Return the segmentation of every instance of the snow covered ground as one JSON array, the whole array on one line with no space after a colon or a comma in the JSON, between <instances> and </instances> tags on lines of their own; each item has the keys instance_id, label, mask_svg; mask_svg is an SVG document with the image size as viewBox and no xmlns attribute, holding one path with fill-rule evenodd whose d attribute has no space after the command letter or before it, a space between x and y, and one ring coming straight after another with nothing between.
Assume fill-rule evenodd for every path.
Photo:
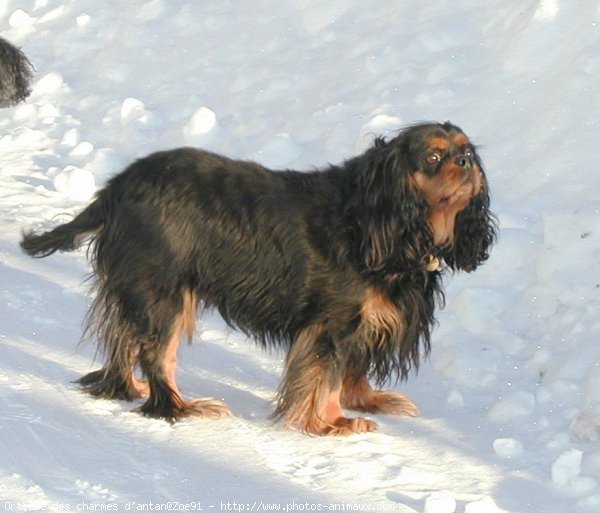
<instances>
[{"instance_id":1,"label":"snow covered ground","mask_svg":"<svg viewBox=\"0 0 600 513\"><path fill-rule=\"evenodd\" d=\"M0 35L21 47L37 68L32 96L23 105L0 112L0 511L49 510L165 509L217 511L266 510L271 504L300 511L326 511L332 505L383 511L441 513L567 513L600 511L600 173L597 165L600 92L600 2L594 0L381 1L377 0L223 0L219 2L86 0L0 0ZM303 168L341 160L365 149L374 133L386 133L408 122L451 119L480 144L501 226L500 238L489 262L473 274L447 279L447 307L439 313L431 360L401 388L422 408L417 419L379 417L380 432L343 439L309 437L272 425L268 418L280 373L282 355L261 353L214 314L205 317L199 343L183 348L179 384L190 397L210 395L225 399L237 416L223 421L185 421L174 427L130 413L131 404L95 400L81 394L71 382L91 367L93 347L77 348L87 300L85 251L34 261L21 254L17 245L22 227L50 227L78 211L105 180L135 158L159 149L191 144L276 167Z\"/></svg>"}]
</instances>

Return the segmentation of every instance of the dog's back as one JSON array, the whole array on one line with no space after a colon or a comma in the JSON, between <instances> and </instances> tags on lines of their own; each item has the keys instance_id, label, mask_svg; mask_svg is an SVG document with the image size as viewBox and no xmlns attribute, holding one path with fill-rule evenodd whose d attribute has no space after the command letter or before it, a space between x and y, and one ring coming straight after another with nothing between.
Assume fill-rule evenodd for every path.
<instances>
[{"instance_id":1,"label":"dog's back","mask_svg":"<svg viewBox=\"0 0 600 513\"><path fill-rule=\"evenodd\" d=\"M168 296L180 296L183 289L196 291L205 306L216 307L228 323L256 336L263 345L289 342L320 308L314 308L315 297L332 287L338 293L351 280L348 275L339 272L337 283L332 283L331 265L333 241L338 236L332 228L337 224L331 217L340 213L342 200L339 183L332 184L327 172L274 172L252 162L234 160L190 147L156 153L135 162L108 182L91 205L72 221L43 234L25 233L21 246L31 256L46 256L56 251L72 251L87 237L92 237L91 254L95 272L102 287L140 297L135 301L127 300L130 308L137 302L143 310L145 301L157 301L147 290L157 285Z\"/></svg>"}]
</instances>

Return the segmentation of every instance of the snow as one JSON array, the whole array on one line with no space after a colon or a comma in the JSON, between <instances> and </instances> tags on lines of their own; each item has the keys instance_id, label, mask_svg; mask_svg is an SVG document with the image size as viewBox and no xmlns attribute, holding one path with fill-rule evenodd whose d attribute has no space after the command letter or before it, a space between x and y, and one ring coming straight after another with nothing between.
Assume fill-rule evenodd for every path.
<instances>
[{"instance_id":1,"label":"snow","mask_svg":"<svg viewBox=\"0 0 600 513\"><path fill-rule=\"evenodd\" d=\"M54 178L53 183L56 191L74 199L80 201L90 200L93 196L96 189L95 178L91 171L79 168L72 165L68 165L63 170L59 170ZM71 156L75 150L82 145L78 145L77 148L70 153ZM49 175L52 173L52 168L50 168Z\"/></svg>"},{"instance_id":2,"label":"snow","mask_svg":"<svg viewBox=\"0 0 600 513\"><path fill-rule=\"evenodd\" d=\"M456 509L456 501L452 495L447 492L442 491L433 493L425 499L423 513L454 513Z\"/></svg>"},{"instance_id":3,"label":"snow","mask_svg":"<svg viewBox=\"0 0 600 513\"><path fill-rule=\"evenodd\" d=\"M223 511L264 510L274 504L309 512L342 505L400 512L457 513L568 513L600 511L600 177L596 162L600 95L599 2L492 0L443 2L352 0L285 0L202 2L163 0L132 2L77 0L1 0L0 35L23 49L37 69L32 93L25 103L0 112L0 507L7 511L121 509L153 506ZM473 274L447 277L447 307L439 313L432 354L418 375L395 387L418 403L422 416L412 419L377 416L380 431L343 439L308 437L274 424L268 419L284 355L262 353L213 313L203 319L200 341L181 349L180 387L191 397L211 395L225 400L237 416L219 421L188 420L174 426L131 413L132 404L89 399L71 382L92 367L93 347L77 346L88 301L86 250L34 261L18 250L21 229L52 227L81 209L96 189L131 161L152 151L191 144L238 158L251 158L272 166L305 169L341 160L365 149L375 136L416 121L449 119L463 128L479 146L491 183L493 206L500 219L500 238L488 263Z\"/></svg>"},{"instance_id":4,"label":"snow","mask_svg":"<svg viewBox=\"0 0 600 513\"><path fill-rule=\"evenodd\" d=\"M500 456L506 458L513 458L521 456L523 451L523 445L520 441L513 438L499 438L493 441L493 445L494 451Z\"/></svg>"},{"instance_id":5,"label":"snow","mask_svg":"<svg viewBox=\"0 0 600 513\"><path fill-rule=\"evenodd\" d=\"M552 480L557 486L562 487L566 485L573 480L578 477L581 471L581 467L583 452L577 449L569 449L561 454L552 465L551 470Z\"/></svg>"},{"instance_id":6,"label":"snow","mask_svg":"<svg viewBox=\"0 0 600 513\"><path fill-rule=\"evenodd\" d=\"M484 497L484 498L467 504L464 509L465 513L501 513L501 511L493 500L489 497Z\"/></svg>"}]
</instances>

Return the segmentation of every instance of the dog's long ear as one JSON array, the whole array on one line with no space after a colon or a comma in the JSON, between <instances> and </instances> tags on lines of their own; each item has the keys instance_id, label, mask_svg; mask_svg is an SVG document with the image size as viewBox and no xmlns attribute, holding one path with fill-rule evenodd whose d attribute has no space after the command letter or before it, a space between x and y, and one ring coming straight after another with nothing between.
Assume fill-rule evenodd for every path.
<instances>
[{"instance_id":1,"label":"dog's long ear","mask_svg":"<svg viewBox=\"0 0 600 513\"><path fill-rule=\"evenodd\" d=\"M356 256L367 272L398 272L415 267L416 263L420 262L433 245L431 232L427 222L427 203L412 180L408 158L408 148L403 147L402 136L388 143L380 139L376 140L374 147L356 160L356 185L350 207L357 229L355 245Z\"/></svg>"},{"instance_id":2,"label":"dog's long ear","mask_svg":"<svg viewBox=\"0 0 600 513\"><path fill-rule=\"evenodd\" d=\"M453 246L447 249L443 257L448 266L454 269L464 270L468 272L472 271L489 257L489 249L496 239L497 229L497 219L490 210L490 201L489 190L481 162L478 158L478 165L482 171L483 185L479 194L471 200L469 206L458 214L455 227L455 236Z\"/></svg>"}]
</instances>

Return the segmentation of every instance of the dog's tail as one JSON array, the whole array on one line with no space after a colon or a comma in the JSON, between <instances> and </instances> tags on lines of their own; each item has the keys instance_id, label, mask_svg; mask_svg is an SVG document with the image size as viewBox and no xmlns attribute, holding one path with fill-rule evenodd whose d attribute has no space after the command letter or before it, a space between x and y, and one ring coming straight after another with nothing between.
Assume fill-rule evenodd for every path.
<instances>
[{"instance_id":1,"label":"dog's tail","mask_svg":"<svg viewBox=\"0 0 600 513\"><path fill-rule=\"evenodd\" d=\"M104 216L102 203L99 197L70 222L63 224L50 231L41 234L37 234L32 231L24 232L20 245L24 252L33 257L45 257L52 254L57 251L71 251L77 249L87 237L94 235L100 231L104 224Z\"/></svg>"}]
</instances>

